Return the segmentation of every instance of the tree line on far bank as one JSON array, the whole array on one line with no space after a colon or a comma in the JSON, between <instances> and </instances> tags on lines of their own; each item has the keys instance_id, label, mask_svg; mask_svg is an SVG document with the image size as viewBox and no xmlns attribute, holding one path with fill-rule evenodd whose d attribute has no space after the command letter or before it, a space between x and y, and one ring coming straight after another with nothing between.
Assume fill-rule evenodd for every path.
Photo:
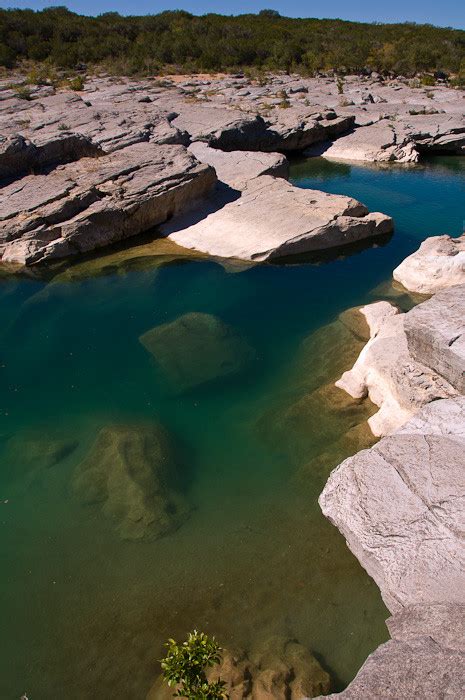
<instances>
[{"instance_id":1,"label":"tree line on far bank","mask_svg":"<svg viewBox=\"0 0 465 700\"><path fill-rule=\"evenodd\" d=\"M452 75L461 82L465 77L465 31L411 23L395 24L369 24L330 19L297 19L282 17L274 11L266 10L256 14L229 16L214 14L195 16L183 11L167 11L155 15L122 17L117 13L106 13L96 17L82 16L71 12L64 7L52 7L41 11L25 10L0 10L0 64L11 69L23 61L46 63L57 68L70 69L83 64L100 67L110 72L129 75L149 75L164 71L173 72L226 71L243 70L296 72L306 75L332 70L341 73L355 73L368 70L388 74L411 76L418 73L439 72Z\"/></svg>"}]
</instances>

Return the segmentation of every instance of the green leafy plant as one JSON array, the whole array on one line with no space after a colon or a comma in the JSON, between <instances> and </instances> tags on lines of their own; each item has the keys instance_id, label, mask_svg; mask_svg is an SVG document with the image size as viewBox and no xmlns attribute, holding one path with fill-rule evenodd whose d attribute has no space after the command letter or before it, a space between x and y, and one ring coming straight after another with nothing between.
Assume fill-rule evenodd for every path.
<instances>
[{"instance_id":1,"label":"green leafy plant","mask_svg":"<svg viewBox=\"0 0 465 700\"><path fill-rule=\"evenodd\" d=\"M344 93L344 82L343 78L339 77L338 76L336 81L338 93L340 95Z\"/></svg>"},{"instance_id":2,"label":"green leafy plant","mask_svg":"<svg viewBox=\"0 0 465 700\"><path fill-rule=\"evenodd\" d=\"M189 700L226 700L228 696L225 690L225 682L219 679L210 683L207 679L205 670L212 667L220 662L222 650L214 638L210 638L204 633L194 630L183 643L179 644L174 639L169 639L166 645L168 650L166 657L161 662L164 679L170 687L175 687L174 697L185 698Z\"/></svg>"},{"instance_id":3,"label":"green leafy plant","mask_svg":"<svg viewBox=\"0 0 465 700\"><path fill-rule=\"evenodd\" d=\"M71 90L78 91L82 91L84 88L85 83L85 79L83 76L79 75L69 81L68 86Z\"/></svg>"}]
</instances>

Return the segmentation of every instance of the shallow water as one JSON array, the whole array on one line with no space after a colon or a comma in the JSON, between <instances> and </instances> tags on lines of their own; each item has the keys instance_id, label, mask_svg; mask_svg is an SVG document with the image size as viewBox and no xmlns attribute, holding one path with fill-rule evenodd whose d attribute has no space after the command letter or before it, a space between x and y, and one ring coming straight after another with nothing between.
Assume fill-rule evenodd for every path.
<instances>
[{"instance_id":1,"label":"shallow water","mask_svg":"<svg viewBox=\"0 0 465 700\"><path fill-rule=\"evenodd\" d=\"M309 647L332 676L336 690L350 681L370 651L387 637L384 620L387 615L377 589L346 548L344 540L321 515L316 500L332 465L358 448L343 436L374 410L369 404L336 410L323 389L351 362L361 346L335 319L346 308L375 300L391 291L378 286L389 279L393 268L428 235L461 233L464 215L465 167L463 159L437 158L419 167L368 167L317 160L294 162L290 177L297 184L355 196L369 207L395 216L396 232L387 244L321 264L263 265L237 271L208 260L173 260L144 254L135 264L108 264L99 276L80 275L78 266L52 280L0 277L0 488L1 624L0 697L15 698L26 692L34 700L58 696L73 699L101 697L144 698L156 676L163 642L197 627L217 636L223 645L248 648L274 633L294 638ZM82 506L71 489L73 471L87 453L99 429L112 423L136 425L156 420L169 430L180 451L181 481L192 512L177 530L157 540L124 541L99 506ZM240 332L257 353L246 371L178 394L138 339L147 330L192 311L214 314ZM63 451L58 458L32 457L32 449L43 449L52 439L78 445L73 452Z\"/></svg>"}]
</instances>

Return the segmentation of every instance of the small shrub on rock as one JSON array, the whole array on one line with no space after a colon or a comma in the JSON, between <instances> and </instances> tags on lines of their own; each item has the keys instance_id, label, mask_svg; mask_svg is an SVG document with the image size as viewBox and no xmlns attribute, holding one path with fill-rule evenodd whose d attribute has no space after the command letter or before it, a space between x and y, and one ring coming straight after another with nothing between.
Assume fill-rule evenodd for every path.
<instances>
[{"instance_id":1,"label":"small shrub on rock","mask_svg":"<svg viewBox=\"0 0 465 700\"><path fill-rule=\"evenodd\" d=\"M167 642L168 653L161 663L163 677L169 686L175 688L174 697L185 698L189 700L227 700L228 696L225 690L225 684L221 679L209 683L204 670L220 663L222 650L214 638L211 639L204 633L195 630L188 635L187 640L180 644L171 639Z\"/></svg>"}]
</instances>

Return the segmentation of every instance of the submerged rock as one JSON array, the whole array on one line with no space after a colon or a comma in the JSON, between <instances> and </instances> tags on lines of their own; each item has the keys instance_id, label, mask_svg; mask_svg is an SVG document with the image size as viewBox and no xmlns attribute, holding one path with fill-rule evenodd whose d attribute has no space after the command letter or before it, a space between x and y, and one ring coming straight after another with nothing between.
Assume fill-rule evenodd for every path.
<instances>
[{"instance_id":1,"label":"submerged rock","mask_svg":"<svg viewBox=\"0 0 465 700\"><path fill-rule=\"evenodd\" d=\"M197 312L193 312L184 315L171 322L157 326L142 335L139 340L150 353L177 390L185 391L218 378L232 375L244 370L255 357L255 353L244 338L239 335L232 327L213 315Z\"/></svg>"},{"instance_id":2,"label":"submerged rock","mask_svg":"<svg viewBox=\"0 0 465 700\"><path fill-rule=\"evenodd\" d=\"M306 481L311 480L323 484L333 466L350 452L351 444L363 439L363 446L369 445L371 441L366 442L366 421L376 409L371 402L362 397L353 399L333 384L335 380L345 368L355 361L369 332L368 324L355 307L344 312L333 322L317 330L302 342L292 365L280 383L287 389L258 420L257 425L260 434L280 452L285 450L290 459L298 468L297 476Z\"/></svg>"},{"instance_id":3,"label":"submerged rock","mask_svg":"<svg viewBox=\"0 0 465 700\"><path fill-rule=\"evenodd\" d=\"M84 504L102 504L103 513L113 521L122 539L158 538L176 529L188 515L189 507L179 488L179 477L172 447L166 431L158 424L144 425L112 425L101 430L87 457L76 467L73 480L73 490Z\"/></svg>"},{"instance_id":4,"label":"submerged rock","mask_svg":"<svg viewBox=\"0 0 465 700\"><path fill-rule=\"evenodd\" d=\"M424 294L433 294L445 288L465 283L465 233L456 238L447 235L431 237L422 242L419 249L405 259L393 272L393 278L404 286L407 290Z\"/></svg>"},{"instance_id":5,"label":"submerged rock","mask_svg":"<svg viewBox=\"0 0 465 700\"><path fill-rule=\"evenodd\" d=\"M225 650L221 664L207 671L207 676L210 682L220 679L224 681L230 700L283 700L301 700L305 698L312 698L322 693L327 693L330 688L330 678L309 650L295 640L289 640L279 637L273 637L256 646L251 652ZM147 700L168 700L173 697L173 691L159 678L147 696Z\"/></svg>"},{"instance_id":6,"label":"submerged rock","mask_svg":"<svg viewBox=\"0 0 465 700\"><path fill-rule=\"evenodd\" d=\"M4 478L18 479L25 475L31 476L43 470L49 469L57 465L73 453L79 443L75 440L48 430L30 429L30 430L18 432L6 441L5 450L2 461L2 474Z\"/></svg>"}]
</instances>

